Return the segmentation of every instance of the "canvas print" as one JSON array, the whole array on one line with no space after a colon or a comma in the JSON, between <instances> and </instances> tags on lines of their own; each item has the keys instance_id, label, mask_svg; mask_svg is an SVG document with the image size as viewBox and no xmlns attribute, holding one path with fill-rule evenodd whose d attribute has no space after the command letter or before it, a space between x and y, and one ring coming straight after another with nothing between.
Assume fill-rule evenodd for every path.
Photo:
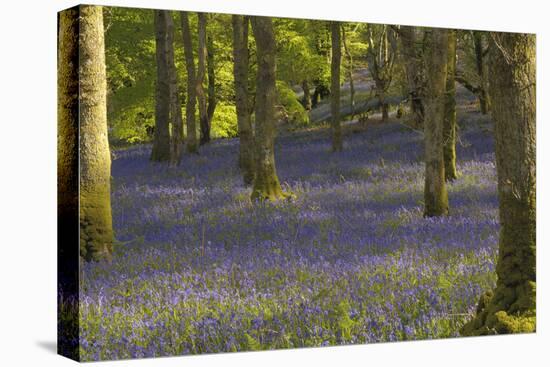
<instances>
[{"instance_id":1,"label":"canvas print","mask_svg":"<svg viewBox=\"0 0 550 367\"><path fill-rule=\"evenodd\" d=\"M79 361L90 361L372 343L528 332L536 332L536 294L535 35L413 26L80 5L58 13L58 300L58 353Z\"/></svg>"}]
</instances>

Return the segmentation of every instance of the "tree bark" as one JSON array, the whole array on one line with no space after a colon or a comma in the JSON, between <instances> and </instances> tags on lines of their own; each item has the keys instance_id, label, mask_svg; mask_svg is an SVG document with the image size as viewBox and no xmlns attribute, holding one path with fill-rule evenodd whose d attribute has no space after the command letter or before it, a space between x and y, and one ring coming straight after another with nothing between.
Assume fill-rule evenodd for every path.
<instances>
[{"instance_id":1,"label":"tree bark","mask_svg":"<svg viewBox=\"0 0 550 367\"><path fill-rule=\"evenodd\" d=\"M237 15L232 15L233 35L234 79L235 86L236 107L239 141L239 164L243 177L243 181L245 185L251 185L254 180L254 136L250 116L248 92L248 77L249 57L248 40L249 18L245 16Z\"/></svg>"},{"instance_id":2,"label":"tree bark","mask_svg":"<svg viewBox=\"0 0 550 367\"><path fill-rule=\"evenodd\" d=\"M312 101L312 108L315 108L318 104L319 103L321 98L320 97L319 89L316 87L314 90L314 92L311 99Z\"/></svg>"},{"instance_id":3,"label":"tree bark","mask_svg":"<svg viewBox=\"0 0 550 367\"><path fill-rule=\"evenodd\" d=\"M424 135L425 143L425 206L424 215L428 217L446 215L448 214L448 199L445 181L445 171L443 159L443 125L447 68L448 38L448 30L434 28L428 31L425 62L426 66L426 79L427 85L425 103Z\"/></svg>"},{"instance_id":4,"label":"tree bark","mask_svg":"<svg viewBox=\"0 0 550 367\"><path fill-rule=\"evenodd\" d=\"M447 73L445 98L443 136L444 145L443 150L444 155L445 175L446 182L453 181L458 177L456 167L456 103L455 99L456 91L455 84L456 62L456 31L450 29L448 33L449 38L447 60Z\"/></svg>"},{"instance_id":5,"label":"tree bark","mask_svg":"<svg viewBox=\"0 0 550 367\"><path fill-rule=\"evenodd\" d=\"M415 27L407 26L401 26L399 31L403 53L408 86L409 88L410 103L412 115L412 122L415 127L420 127L423 125L424 115L424 108L421 95L423 81L421 60L422 62L422 55L418 52L416 32Z\"/></svg>"},{"instance_id":6,"label":"tree bark","mask_svg":"<svg viewBox=\"0 0 550 367\"><path fill-rule=\"evenodd\" d=\"M179 86L176 67L175 65L174 44L174 25L171 11L165 11L166 31L167 35L166 40L166 57L169 86L170 112L170 118L169 120L172 125L171 144L170 161L172 165L179 165L181 161L181 156L183 133L183 124L180 99L179 96Z\"/></svg>"},{"instance_id":7,"label":"tree bark","mask_svg":"<svg viewBox=\"0 0 550 367\"><path fill-rule=\"evenodd\" d=\"M208 100L207 111L208 125L210 130L215 110L217 105L216 90L215 59L215 52L213 40L211 35L207 37L207 63L208 85Z\"/></svg>"},{"instance_id":8,"label":"tree bark","mask_svg":"<svg viewBox=\"0 0 550 367\"><path fill-rule=\"evenodd\" d=\"M63 75L66 70L74 66L65 63L71 55L64 54L65 50L75 51L74 44L66 44L61 46L60 77L60 147L63 155L70 153L69 149L79 149L79 163L80 245L80 256L89 262L111 258L113 235L110 196L111 162L107 132L106 93L107 89L102 6L80 6L78 41L78 55L79 74L77 80L79 84L78 94L67 94L75 91L71 81L67 80ZM65 174L76 168L71 161L67 162L60 156L61 173ZM61 34L66 37L61 41L69 43L77 41L75 35ZM74 111L67 107L74 107L75 98L78 98L78 120ZM80 122L80 132L79 137L73 133ZM62 19L62 30L66 21Z\"/></svg>"},{"instance_id":9,"label":"tree bark","mask_svg":"<svg viewBox=\"0 0 550 367\"><path fill-rule=\"evenodd\" d=\"M350 86L350 103L351 119L353 120L355 113L355 90L353 76L353 57L347 43L345 28L342 24L342 42L346 54L348 59L348 78Z\"/></svg>"},{"instance_id":10,"label":"tree bark","mask_svg":"<svg viewBox=\"0 0 550 367\"><path fill-rule=\"evenodd\" d=\"M386 94L391 82L393 74L393 69L395 57L395 42L389 42L388 33L391 29L386 25L373 25L369 24L367 27L367 40L368 44L367 53L367 60L369 68L369 72L375 82L376 95L379 101L378 105L382 115L382 121L386 121L389 116L389 106L385 99ZM374 31L377 29L379 30L378 34Z\"/></svg>"},{"instance_id":11,"label":"tree bark","mask_svg":"<svg viewBox=\"0 0 550 367\"><path fill-rule=\"evenodd\" d=\"M57 170L58 250L58 342L57 353L79 361L79 277L80 247L75 245L80 242L79 231L79 79L79 24L81 6L78 6L58 13L58 69L57 90L58 106ZM74 307L66 307L69 302Z\"/></svg>"},{"instance_id":12,"label":"tree bark","mask_svg":"<svg viewBox=\"0 0 550 367\"><path fill-rule=\"evenodd\" d=\"M496 270L497 274L497 288L481 297L474 319L467 323L461 331L463 335L477 335L534 332L536 327L536 142L536 40L533 34L491 33L492 39L489 48L489 92L492 103L491 112L495 125L496 159L498 180L499 212L501 228L499 242L499 253Z\"/></svg>"},{"instance_id":13,"label":"tree bark","mask_svg":"<svg viewBox=\"0 0 550 367\"><path fill-rule=\"evenodd\" d=\"M251 17L251 23L256 42L258 71L257 69L256 88L255 119L256 137L255 135L256 149L255 155L256 167L253 188L251 196L251 200L267 200L274 201L286 197L282 190L276 172L274 150L275 126L276 78L276 45L271 17Z\"/></svg>"},{"instance_id":14,"label":"tree bark","mask_svg":"<svg viewBox=\"0 0 550 367\"><path fill-rule=\"evenodd\" d=\"M183 41L183 52L185 55L185 66L187 70L187 102L185 105L185 120L187 127L187 151L190 153L198 153L197 142L197 129L195 117L195 110L197 102L197 95L195 71L195 60L193 56L193 43L191 40L191 31L189 25L189 14L185 11L180 12L181 30Z\"/></svg>"},{"instance_id":15,"label":"tree bark","mask_svg":"<svg viewBox=\"0 0 550 367\"><path fill-rule=\"evenodd\" d=\"M200 145L204 145L210 141L210 127L208 119L207 104L207 98L204 89L204 81L206 73L206 61L207 57L206 40L206 29L207 21L205 13L198 13L198 61L196 85L196 91L199 109L200 133Z\"/></svg>"},{"instance_id":16,"label":"tree bark","mask_svg":"<svg viewBox=\"0 0 550 367\"><path fill-rule=\"evenodd\" d=\"M389 107L385 99L385 92L386 88L382 80L376 80L375 85L376 85L379 104L379 108L381 112L382 116L381 120L384 122L388 120L389 116Z\"/></svg>"},{"instance_id":17,"label":"tree bark","mask_svg":"<svg viewBox=\"0 0 550 367\"><path fill-rule=\"evenodd\" d=\"M331 68L331 116L332 138L332 152L343 151L342 136L340 118L340 77L341 55L341 47L340 22L331 22L331 41L332 45Z\"/></svg>"},{"instance_id":18,"label":"tree bark","mask_svg":"<svg viewBox=\"0 0 550 367\"><path fill-rule=\"evenodd\" d=\"M483 33L479 31L473 31L474 47L475 54L476 58L476 68L480 82L479 83L479 87L477 93L480 105L480 109L482 114L487 114L489 109L489 105L486 81L487 77L485 72L483 42Z\"/></svg>"},{"instance_id":19,"label":"tree bark","mask_svg":"<svg viewBox=\"0 0 550 367\"><path fill-rule=\"evenodd\" d=\"M156 50L156 69L157 73L156 90L155 117L155 125L152 152L150 160L160 162L170 160L170 143L169 122L170 106L169 77L167 59L167 49L166 51L167 42L166 15L165 11L155 10L154 15Z\"/></svg>"}]
</instances>

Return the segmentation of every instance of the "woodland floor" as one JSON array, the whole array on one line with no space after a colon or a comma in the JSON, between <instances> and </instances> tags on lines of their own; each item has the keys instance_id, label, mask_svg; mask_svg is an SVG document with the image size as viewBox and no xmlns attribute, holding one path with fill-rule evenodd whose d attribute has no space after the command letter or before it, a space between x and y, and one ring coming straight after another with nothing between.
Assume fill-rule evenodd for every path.
<instances>
[{"instance_id":1,"label":"woodland floor","mask_svg":"<svg viewBox=\"0 0 550 367\"><path fill-rule=\"evenodd\" d=\"M150 145L116 151L113 166L112 208L117 244L113 263L83 264L81 286L81 356L83 360L109 359L407 340L458 336L458 329L473 312L480 294L494 285L498 229L498 207L493 143L490 123L474 111L471 103L464 99L459 111L458 180L448 185L451 216L440 218L422 218L424 174L422 134L395 121L365 126L347 124L343 153L330 153L329 129L321 127L279 135L276 146L277 172L285 190L294 192L296 200L262 204L249 202L250 189L243 186L237 164L238 140L216 140L203 148L198 156L185 156L181 167L173 168L149 163Z\"/></svg>"}]
</instances>

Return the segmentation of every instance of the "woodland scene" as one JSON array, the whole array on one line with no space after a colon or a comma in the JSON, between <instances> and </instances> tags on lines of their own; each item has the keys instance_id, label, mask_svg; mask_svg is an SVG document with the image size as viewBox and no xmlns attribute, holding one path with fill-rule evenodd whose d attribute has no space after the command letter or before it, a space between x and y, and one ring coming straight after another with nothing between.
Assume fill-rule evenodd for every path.
<instances>
[{"instance_id":1,"label":"woodland scene","mask_svg":"<svg viewBox=\"0 0 550 367\"><path fill-rule=\"evenodd\" d=\"M83 361L368 343L530 332L536 331L536 148L535 35L411 26L81 5L58 13L58 206L59 236L68 242L59 249L59 353Z\"/></svg>"}]
</instances>

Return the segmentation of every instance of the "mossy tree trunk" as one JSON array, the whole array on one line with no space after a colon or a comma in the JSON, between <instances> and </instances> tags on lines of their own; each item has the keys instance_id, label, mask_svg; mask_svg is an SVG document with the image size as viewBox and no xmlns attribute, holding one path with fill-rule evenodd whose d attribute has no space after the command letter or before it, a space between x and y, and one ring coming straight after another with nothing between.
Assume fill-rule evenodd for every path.
<instances>
[{"instance_id":1,"label":"mossy tree trunk","mask_svg":"<svg viewBox=\"0 0 550 367\"><path fill-rule=\"evenodd\" d=\"M58 353L79 361L79 310L78 306L79 296L79 265L80 259L79 240L79 86L79 24L80 6L61 11L58 16L58 78L57 82L58 114L57 162L58 242L58 320L57 347ZM76 306L67 308L69 302Z\"/></svg>"},{"instance_id":2,"label":"mossy tree trunk","mask_svg":"<svg viewBox=\"0 0 550 367\"><path fill-rule=\"evenodd\" d=\"M80 155L80 196L80 254L86 260L97 260L110 259L112 251L113 234L110 195L111 161L107 132L106 93L107 88L106 75L103 20L102 7L98 6L80 6L79 62L79 101L80 141L79 147ZM74 125L79 122L73 121Z\"/></svg>"},{"instance_id":3,"label":"mossy tree trunk","mask_svg":"<svg viewBox=\"0 0 550 367\"><path fill-rule=\"evenodd\" d=\"M331 109L332 144L332 152L338 152L343 150L342 136L342 132L340 118L340 79L341 57L341 45L340 22L331 22L331 42L332 46L331 59L331 101L330 105Z\"/></svg>"},{"instance_id":4,"label":"mossy tree trunk","mask_svg":"<svg viewBox=\"0 0 550 367\"><path fill-rule=\"evenodd\" d=\"M456 166L456 103L455 99L456 91L455 84L456 62L456 43L457 45L456 31L449 29L448 36L447 72L444 113L443 140L444 142L443 151L444 155L445 177L446 181L454 181L458 176Z\"/></svg>"},{"instance_id":5,"label":"mossy tree trunk","mask_svg":"<svg viewBox=\"0 0 550 367\"><path fill-rule=\"evenodd\" d=\"M79 58L79 21L80 7L76 7L59 12L58 37L58 148L57 159L58 181L58 223L65 223L66 229L78 232L78 219L79 213L78 209L79 173L78 167L79 157L78 151L79 133L79 76L78 72ZM74 247L74 242L71 246L65 246L59 248L61 258L67 261L67 266L73 266L73 272L68 272L68 277L62 279L76 278L78 270L78 247ZM74 292L78 289L76 284L72 284ZM59 270L66 270L62 266Z\"/></svg>"},{"instance_id":6,"label":"mossy tree trunk","mask_svg":"<svg viewBox=\"0 0 550 367\"><path fill-rule=\"evenodd\" d=\"M181 161L181 156L183 133L183 124L179 94L179 86L177 72L175 64L174 43L174 24L171 11L166 11L165 19L166 23L166 31L167 35L166 40L166 59L169 84L170 116L169 120L172 125L170 161L172 165L179 165Z\"/></svg>"},{"instance_id":7,"label":"mossy tree trunk","mask_svg":"<svg viewBox=\"0 0 550 367\"><path fill-rule=\"evenodd\" d=\"M423 78L422 55L417 38L417 32L415 27L409 26L402 26L399 31L402 49L402 54L407 78L412 118L412 123L415 127L419 127L423 126L424 114L424 108L421 94L422 92Z\"/></svg>"},{"instance_id":8,"label":"mossy tree trunk","mask_svg":"<svg viewBox=\"0 0 550 367\"><path fill-rule=\"evenodd\" d=\"M271 17L251 17L252 30L256 41L256 51L258 67L256 81L255 116L255 142L256 146L255 157L256 164L255 175L251 197L252 200L267 200L274 201L285 197L276 172L274 150L275 128L276 77L276 45Z\"/></svg>"},{"instance_id":9,"label":"mossy tree trunk","mask_svg":"<svg viewBox=\"0 0 550 367\"><path fill-rule=\"evenodd\" d=\"M166 11L158 10L154 10L155 39L156 45L156 72L157 76L156 85L155 118L155 125L152 152L150 159L153 161L161 162L170 160L170 136L169 127L170 107L169 76L167 58L167 34L166 19L167 15Z\"/></svg>"},{"instance_id":10,"label":"mossy tree trunk","mask_svg":"<svg viewBox=\"0 0 550 367\"><path fill-rule=\"evenodd\" d=\"M208 125L210 130L215 110L217 105L216 88L216 76L215 69L216 71L215 58L215 49L212 35L207 35L207 63L208 85L208 100L207 111Z\"/></svg>"},{"instance_id":11,"label":"mossy tree trunk","mask_svg":"<svg viewBox=\"0 0 550 367\"><path fill-rule=\"evenodd\" d=\"M204 82L206 74L206 62L207 56L206 39L207 15L204 13L197 13L198 17L198 62L196 80L196 92L199 110L200 132L200 145L204 145L210 141L210 127L208 119L207 104L207 97L204 88Z\"/></svg>"},{"instance_id":12,"label":"mossy tree trunk","mask_svg":"<svg viewBox=\"0 0 550 367\"><path fill-rule=\"evenodd\" d=\"M424 215L428 217L444 215L448 214L448 199L445 181L445 171L443 159L443 128L447 66L448 42L448 30L434 28L427 31L426 42L427 42L425 55L426 81L424 130L425 158L425 185L424 196L425 204Z\"/></svg>"},{"instance_id":13,"label":"mossy tree trunk","mask_svg":"<svg viewBox=\"0 0 550 367\"><path fill-rule=\"evenodd\" d=\"M183 44L185 59L187 74L187 96L186 107L187 151L190 153L197 153L198 150L195 113L197 100L196 93L196 78L195 65L193 53L193 48L190 29L188 12L184 11L180 11L180 16L182 31Z\"/></svg>"},{"instance_id":14,"label":"mossy tree trunk","mask_svg":"<svg viewBox=\"0 0 550 367\"><path fill-rule=\"evenodd\" d=\"M492 102L491 112L495 125L496 159L498 180L499 212L501 226L497 267L497 282L496 289L484 295L480 300L475 317L462 328L462 335L477 335L534 332L536 328L536 144L536 42L535 35L504 33L493 33L489 51L489 94Z\"/></svg>"},{"instance_id":15,"label":"mossy tree trunk","mask_svg":"<svg viewBox=\"0 0 550 367\"><path fill-rule=\"evenodd\" d=\"M248 95L248 85L249 51L248 47L249 17L238 15L232 15L233 37L234 78L236 101L237 122L239 138L239 164L245 185L252 185L254 178L254 137L250 115L250 106Z\"/></svg>"}]
</instances>

